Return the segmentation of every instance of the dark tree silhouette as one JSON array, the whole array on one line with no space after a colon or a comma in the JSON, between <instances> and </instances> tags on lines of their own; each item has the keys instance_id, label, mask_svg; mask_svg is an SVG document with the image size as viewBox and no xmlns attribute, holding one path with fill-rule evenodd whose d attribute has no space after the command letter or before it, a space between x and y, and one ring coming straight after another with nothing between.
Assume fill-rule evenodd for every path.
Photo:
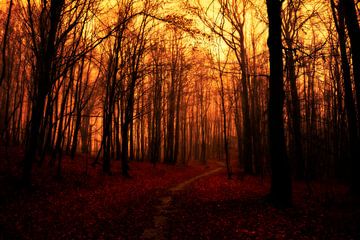
<instances>
[{"instance_id":1,"label":"dark tree silhouette","mask_svg":"<svg viewBox=\"0 0 360 240\"><path fill-rule=\"evenodd\" d=\"M2 84L2 83L5 78L5 74L7 66L6 63L6 50L8 42L9 34L9 29L11 18L13 4L13 0L10 0L9 5L8 12L6 20L4 33L2 41L2 56L1 54L2 60L2 66L0 76L0 88Z\"/></svg>"},{"instance_id":2,"label":"dark tree silhouette","mask_svg":"<svg viewBox=\"0 0 360 240\"><path fill-rule=\"evenodd\" d=\"M31 116L31 123L29 132L29 136L27 141L24 159L23 180L25 184L31 184L31 179L32 165L34 161L38 147L39 131L45 104L46 97L51 88L51 75L54 70L54 61L57 49L56 48L55 40L58 33L61 15L64 5L64 1L62 0L57 1L53 0L48 5L44 4L40 18L43 24L48 23L48 29L40 28L42 32L42 39L37 43L34 22L34 15L31 9L31 4L28 0L29 25L32 30L32 38L36 59L36 73L34 77L34 85L35 91L33 98Z\"/></svg>"},{"instance_id":3,"label":"dark tree silhouette","mask_svg":"<svg viewBox=\"0 0 360 240\"><path fill-rule=\"evenodd\" d=\"M334 0L331 0L331 5L333 17L336 29L338 33L338 39L340 48L341 64L344 84L345 106L348 122L348 130L350 145L350 155L352 168L351 191L355 194L360 194L359 176L358 171L360 163L358 159L360 155L359 144L359 121L357 122L355 103L352 86L351 77L351 68L347 54L345 23L347 27L351 45L351 51L353 63L353 68L355 85L357 100L360 100L358 93L359 93L359 83L358 83L360 75L357 71L359 71L360 60L359 47L357 43L360 39L359 33L360 34L358 22L354 17L354 5L352 0L340 0L336 6ZM359 109L359 101L357 105Z\"/></svg>"},{"instance_id":4,"label":"dark tree silhouette","mask_svg":"<svg viewBox=\"0 0 360 240\"><path fill-rule=\"evenodd\" d=\"M351 52L353 69L354 81L355 85L358 115L357 128L360 129L360 43L360 30L357 11L355 4L353 0L340 0L339 3L340 7L342 5L344 13L345 21L350 41L351 47ZM360 163L359 159L360 155L360 150L359 146L360 142L359 140L359 136L356 136L356 139L351 140L352 147L352 184L351 189L353 193L359 195L360 193L360 174L358 173L360 169ZM350 134L355 134L359 135L360 133L358 131Z\"/></svg>"},{"instance_id":5,"label":"dark tree silhouette","mask_svg":"<svg viewBox=\"0 0 360 240\"><path fill-rule=\"evenodd\" d=\"M292 202L292 192L290 172L288 159L286 151L284 133L283 110L284 99L283 78L283 68L281 32L281 12L282 0L266 0L269 23L269 31L268 44L270 56L269 100L268 109L269 146L270 150L271 169L272 171L270 197L274 204L280 206L289 206Z\"/></svg>"}]
</instances>

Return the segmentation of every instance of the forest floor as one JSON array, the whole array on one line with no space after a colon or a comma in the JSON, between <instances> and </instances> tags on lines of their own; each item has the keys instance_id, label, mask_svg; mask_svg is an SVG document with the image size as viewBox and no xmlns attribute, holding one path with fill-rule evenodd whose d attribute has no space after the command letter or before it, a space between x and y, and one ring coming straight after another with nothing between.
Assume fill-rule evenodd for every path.
<instances>
[{"instance_id":1,"label":"forest floor","mask_svg":"<svg viewBox=\"0 0 360 240\"><path fill-rule=\"evenodd\" d=\"M86 167L84 158L64 159L63 176L61 180L53 178L46 164L41 168L35 167L33 186L30 190L18 187L17 169L13 166L22 156L21 151L11 152L9 162L0 168L0 239L335 239L360 239L360 198L349 197L347 187L339 183L327 181L318 181L307 184L303 182L294 182L294 206L286 209L276 209L266 202L264 197L269 189L269 180L253 176L235 177L231 180L227 180L225 168L217 162L209 162L207 166L192 164L188 166L171 166L160 164L154 166L148 163L130 163L132 178L126 179L120 176L120 162L113 162L113 176L101 175L101 167ZM1 153L0 158L2 165L6 162Z\"/></svg>"}]
</instances>

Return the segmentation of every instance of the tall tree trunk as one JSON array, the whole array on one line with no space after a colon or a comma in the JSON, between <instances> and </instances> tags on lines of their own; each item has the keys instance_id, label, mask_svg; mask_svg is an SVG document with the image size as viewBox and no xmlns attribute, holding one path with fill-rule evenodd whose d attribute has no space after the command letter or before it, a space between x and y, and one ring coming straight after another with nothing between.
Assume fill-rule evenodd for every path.
<instances>
[{"instance_id":1,"label":"tall tree trunk","mask_svg":"<svg viewBox=\"0 0 360 240\"><path fill-rule=\"evenodd\" d=\"M339 4L343 6L345 21L348 33L350 39L350 43L351 47L350 47L352 59L354 79L356 91L356 95L358 115L359 119L358 118L358 123L360 126L360 43L360 33L359 20L356 8L353 0L340 0ZM357 188L360 194L360 182ZM359 163L356 163L355 166L360 167ZM358 167L355 171L359 171Z\"/></svg>"},{"instance_id":2,"label":"tall tree trunk","mask_svg":"<svg viewBox=\"0 0 360 240\"><path fill-rule=\"evenodd\" d=\"M76 152L78 144L78 136L80 129L82 117L83 104L82 101L82 83L83 77L82 79L84 69L85 57L83 57L80 65L79 66L79 71L76 84L75 94L74 99L74 103L76 111L76 117L74 129L73 138L72 144L70 152L71 156L71 159L74 159Z\"/></svg>"},{"instance_id":3,"label":"tall tree trunk","mask_svg":"<svg viewBox=\"0 0 360 240\"><path fill-rule=\"evenodd\" d=\"M294 144L295 170L295 174L298 179L304 179L305 164L303 160L302 144L301 135L301 127L300 116L301 118L300 109L300 103L298 95L297 88L295 68L295 63L292 43L291 40L288 40L287 43L289 49L287 50L286 55L286 60L287 78L290 84L291 102L290 112L292 117L292 129L294 140Z\"/></svg>"},{"instance_id":4,"label":"tall tree trunk","mask_svg":"<svg viewBox=\"0 0 360 240\"><path fill-rule=\"evenodd\" d=\"M232 177L232 170L230 161L229 150L227 134L227 118L225 100L226 102L225 95L225 91L223 77L223 69L220 68L220 62L219 64L220 89L221 107L222 116L223 124L223 136L224 144L225 158L225 162L227 170L228 179L231 179Z\"/></svg>"},{"instance_id":5,"label":"tall tree trunk","mask_svg":"<svg viewBox=\"0 0 360 240\"><path fill-rule=\"evenodd\" d=\"M114 118L115 143L115 148L116 152L115 157L116 155L116 160L120 160L121 156L121 152L120 135L120 120L121 122L120 113L120 105L119 101L116 101L116 110L117 108L116 114Z\"/></svg>"},{"instance_id":6,"label":"tall tree trunk","mask_svg":"<svg viewBox=\"0 0 360 240\"><path fill-rule=\"evenodd\" d=\"M58 31L61 12L64 4L64 0L60 0L58 1L52 0L50 4L49 14L50 26L46 38L39 47L42 49L42 54L36 58L36 75L34 78L35 94L32 106L31 127L30 125L29 137L25 147L23 175L23 183L30 185L31 183L32 165L34 161L38 146L39 132L45 104L45 99L51 88L51 73L54 73L53 68L53 63L56 53L55 43L56 35ZM27 7L31 9L31 6Z\"/></svg>"},{"instance_id":7,"label":"tall tree trunk","mask_svg":"<svg viewBox=\"0 0 360 240\"><path fill-rule=\"evenodd\" d=\"M23 175L23 183L26 185L31 185L32 165L35 159L38 145L38 136L45 103L45 98L44 93L42 93L37 96L37 99L33 102L32 106L31 121L29 136L26 144L24 160Z\"/></svg>"},{"instance_id":8,"label":"tall tree trunk","mask_svg":"<svg viewBox=\"0 0 360 240\"><path fill-rule=\"evenodd\" d=\"M5 74L7 66L6 63L7 63L6 56L6 52L9 35L9 29L11 18L12 9L13 5L13 0L10 0L9 5L9 7L6 21L5 26L4 35L2 41L3 39L2 50L2 67L0 77L0 88L2 84L2 83L5 78Z\"/></svg>"},{"instance_id":9,"label":"tall tree trunk","mask_svg":"<svg viewBox=\"0 0 360 240\"><path fill-rule=\"evenodd\" d=\"M182 89L182 85L181 72L178 86L177 98L176 103L176 119L175 134L174 153L174 163L177 163L179 151L180 131L180 119L181 101Z\"/></svg>"},{"instance_id":10,"label":"tall tree trunk","mask_svg":"<svg viewBox=\"0 0 360 240\"><path fill-rule=\"evenodd\" d=\"M286 151L284 133L283 110L284 99L283 76L282 48L281 33L281 11L282 1L278 0L266 0L269 23L269 31L268 44L270 55L270 68L269 91L268 120L270 157L272 174L271 179L271 184L270 197L274 205L282 207L291 205L292 201L292 192L291 179L288 159Z\"/></svg>"},{"instance_id":11,"label":"tall tree trunk","mask_svg":"<svg viewBox=\"0 0 360 240\"><path fill-rule=\"evenodd\" d=\"M54 150L53 151L52 157L53 161L55 161L57 157L58 160L57 171L57 177L61 179L61 172L62 152L63 150L62 145L64 138L66 127L65 112L66 104L71 87L73 77L71 76L67 87L65 84L63 91L64 89L63 97L60 110L59 118L58 131ZM73 72L73 69L71 69L71 72ZM73 73L69 74L72 75L72 74ZM65 125L64 123L65 120Z\"/></svg>"},{"instance_id":12,"label":"tall tree trunk","mask_svg":"<svg viewBox=\"0 0 360 240\"><path fill-rule=\"evenodd\" d=\"M335 24L339 37L340 52L341 56L343 75L344 85L345 101L345 105L348 121L348 130L350 145L350 154L352 166L352 184L351 189L353 193L358 194L360 193L359 184L358 169L359 163L358 155L359 157L359 140L357 124L356 119L356 113L355 106L352 89L350 65L348 61L346 49L346 45L345 24L344 20L345 18L344 14L346 14L345 9L344 2L340 1L337 9L338 13L336 17L335 5L333 0L331 0L332 11Z\"/></svg>"},{"instance_id":13,"label":"tall tree trunk","mask_svg":"<svg viewBox=\"0 0 360 240\"><path fill-rule=\"evenodd\" d=\"M253 170L252 166L253 162L253 156L252 133L252 126L250 118L249 90L249 78L247 62L247 57L245 45L245 39L243 30L244 28L244 23L239 25L240 43L240 64L241 74L242 96L242 106L243 128L243 148L242 148L244 168L245 173L253 174Z\"/></svg>"},{"instance_id":14,"label":"tall tree trunk","mask_svg":"<svg viewBox=\"0 0 360 240\"><path fill-rule=\"evenodd\" d=\"M131 80L129 87L128 94L126 98L126 106L124 115L124 122L122 126L122 156L121 161L122 171L122 175L125 177L129 177L128 169L129 171L128 161L129 155L128 157L129 133L129 128L133 119L134 101L134 97L136 81L138 77L136 72L135 71L132 75Z\"/></svg>"},{"instance_id":15,"label":"tall tree trunk","mask_svg":"<svg viewBox=\"0 0 360 240\"><path fill-rule=\"evenodd\" d=\"M175 70L172 70L172 77L169 96L168 99L169 103L168 108L167 138L167 142L165 150L166 151L165 162L171 164L175 163L174 162L174 138L175 128L174 124L175 112L176 93L175 88Z\"/></svg>"},{"instance_id":16,"label":"tall tree trunk","mask_svg":"<svg viewBox=\"0 0 360 240\"><path fill-rule=\"evenodd\" d=\"M130 151L129 155L129 159L130 161L134 161L135 160L134 155L134 122L132 118L131 119L129 127L130 129L129 128L130 133L129 140L130 140L129 145L129 151Z\"/></svg>"},{"instance_id":17,"label":"tall tree trunk","mask_svg":"<svg viewBox=\"0 0 360 240\"><path fill-rule=\"evenodd\" d=\"M360 31L357 11L353 0L340 0L343 1L345 20L351 45L351 49L353 69L354 79L356 91L358 118L357 124L358 124L357 140L354 144L354 155L352 159L352 181L351 192L357 195L360 195L360 177L359 173L360 167L360 160L359 162L360 154L360 142L359 138L360 118L360 43Z\"/></svg>"}]
</instances>

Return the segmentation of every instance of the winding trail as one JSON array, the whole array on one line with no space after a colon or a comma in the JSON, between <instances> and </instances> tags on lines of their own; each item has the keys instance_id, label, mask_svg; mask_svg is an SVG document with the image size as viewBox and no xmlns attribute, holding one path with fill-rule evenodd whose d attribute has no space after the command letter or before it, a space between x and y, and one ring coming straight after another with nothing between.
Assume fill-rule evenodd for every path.
<instances>
[{"instance_id":1,"label":"winding trail","mask_svg":"<svg viewBox=\"0 0 360 240\"><path fill-rule=\"evenodd\" d=\"M165 235L165 230L167 225L169 213L173 213L177 211L172 205L173 195L178 192L184 190L186 186L195 181L201 178L215 173L225 168L222 166L206 172L202 174L198 175L178 184L167 191L163 196L159 198L159 204L155 206L156 210L156 214L154 216L153 223L153 227L147 228L144 231L141 238L144 239L152 239L163 240L167 239Z\"/></svg>"}]
</instances>

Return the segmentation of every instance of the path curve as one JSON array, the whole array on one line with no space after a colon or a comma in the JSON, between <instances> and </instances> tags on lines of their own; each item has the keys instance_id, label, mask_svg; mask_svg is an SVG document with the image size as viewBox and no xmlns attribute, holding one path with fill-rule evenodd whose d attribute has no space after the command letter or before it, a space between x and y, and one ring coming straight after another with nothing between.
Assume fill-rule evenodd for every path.
<instances>
[{"instance_id":1,"label":"path curve","mask_svg":"<svg viewBox=\"0 0 360 240\"><path fill-rule=\"evenodd\" d=\"M164 233L168 220L167 216L171 211L175 211L170 208L172 203L173 195L177 192L182 191L186 186L195 181L201 178L218 172L225 167L218 167L218 168L208 171L202 174L198 175L178 184L170 189L165 195L159 198L160 201L158 205L154 207L158 210L154 216L153 223L153 227L145 229L142 235L141 239L150 239L165 240L166 238Z\"/></svg>"}]
</instances>

